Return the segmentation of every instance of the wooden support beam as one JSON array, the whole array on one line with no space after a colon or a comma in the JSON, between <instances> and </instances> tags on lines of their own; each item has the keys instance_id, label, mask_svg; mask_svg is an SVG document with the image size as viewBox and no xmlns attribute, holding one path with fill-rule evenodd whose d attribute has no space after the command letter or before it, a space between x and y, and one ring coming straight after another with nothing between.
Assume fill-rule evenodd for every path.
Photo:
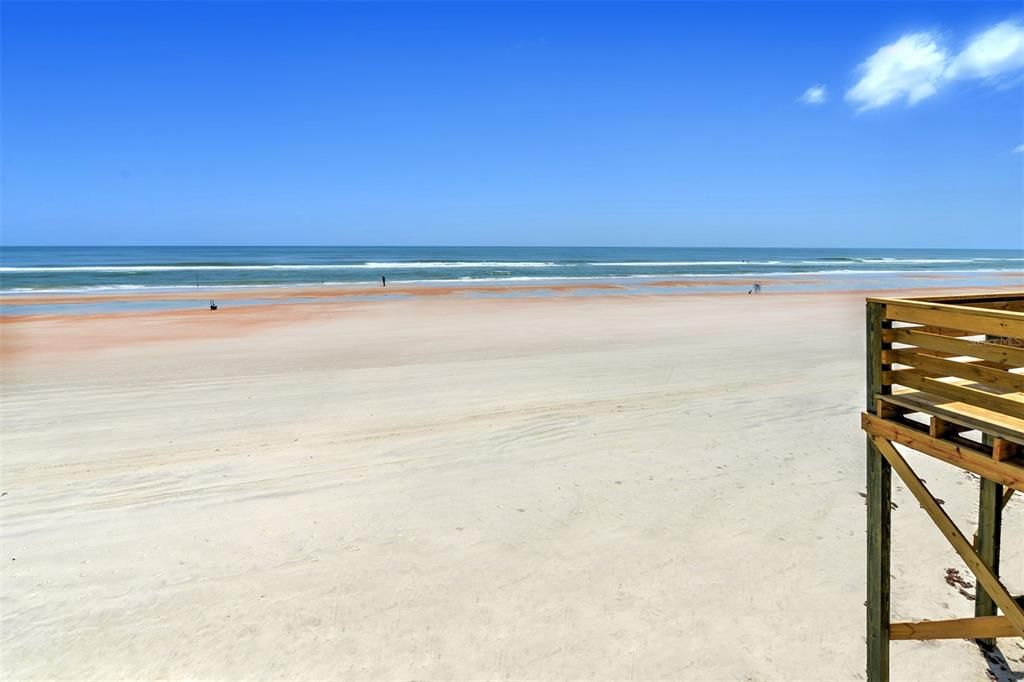
<instances>
[{"instance_id":1,"label":"wooden support beam","mask_svg":"<svg viewBox=\"0 0 1024 682\"><path fill-rule=\"evenodd\" d=\"M995 577L999 577L1002 513L1002 486L997 482L982 478L980 484L978 527L974 545L979 557L985 564ZM988 617L998 615L998 608L995 602L979 581L976 585L975 617ZM981 643L992 646L996 642L991 638L980 638ZM993 438L987 434L983 434L983 442L992 445ZM993 444L993 458L995 459L995 448Z\"/></svg>"},{"instance_id":2,"label":"wooden support beam","mask_svg":"<svg viewBox=\"0 0 1024 682\"><path fill-rule=\"evenodd\" d=\"M875 445L949 542L975 576L977 583L982 586L998 607L1002 609L1016 635L1024 637L1024 612L1018 604L973 548L968 540L954 523L892 444L881 436L871 436Z\"/></svg>"},{"instance_id":3,"label":"wooden support beam","mask_svg":"<svg viewBox=\"0 0 1024 682\"><path fill-rule=\"evenodd\" d=\"M1008 488L1004 490L1001 504L1005 509L1005 507L1015 492L1012 488Z\"/></svg>"},{"instance_id":4,"label":"wooden support beam","mask_svg":"<svg viewBox=\"0 0 1024 682\"><path fill-rule=\"evenodd\" d=\"M1008 619L1004 616L981 617L933 621L892 623L890 627L890 639L897 640L971 639L983 640L1000 637L1016 637L1017 633Z\"/></svg>"},{"instance_id":5,"label":"wooden support beam","mask_svg":"<svg viewBox=\"0 0 1024 682\"><path fill-rule=\"evenodd\" d=\"M891 513L891 467L868 436L866 440L867 500L867 598L866 602L867 652L867 678L869 682L889 682L890 571ZM884 319L884 304L868 301L866 308L866 407L868 414L878 409L877 396L889 394L892 388L882 384L882 373L892 367L882 362L882 352L891 348L891 344L882 341L882 333L892 325Z\"/></svg>"},{"instance_id":6,"label":"wooden support beam","mask_svg":"<svg viewBox=\"0 0 1024 682\"><path fill-rule=\"evenodd\" d=\"M1021 447L1017 444L997 437L991 438L992 444L992 455L994 460L999 461L1006 461L1020 457Z\"/></svg>"},{"instance_id":7,"label":"wooden support beam","mask_svg":"<svg viewBox=\"0 0 1024 682\"><path fill-rule=\"evenodd\" d=\"M929 435L933 438L945 438L953 435L957 435L970 429L954 423L937 416L932 416L929 426Z\"/></svg>"},{"instance_id":8,"label":"wooden support beam","mask_svg":"<svg viewBox=\"0 0 1024 682\"><path fill-rule=\"evenodd\" d=\"M891 394L879 398L881 402L890 403L907 408L909 412L919 412L929 415L934 415L963 426L967 429L975 430L1024 445L1024 420L1017 420L1002 414L993 412L974 406L952 402L942 398L918 392Z\"/></svg>"},{"instance_id":9,"label":"wooden support beam","mask_svg":"<svg viewBox=\"0 0 1024 682\"><path fill-rule=\"evenodd\" d=\"M884 419L891 419L904 416L912 411L907 408L888 402L883 398L877 398L875 405L875 414Z\"/></svg>"},{"instance_id":10,"label":"wooden support beam","mask_svg":"<svg viewBox=\"0 0 1024 682\"><path fill-rule=\"evenodd\" d=\"M1024 490L1024 468L1011 463L994 461L987 453L966 446L935 438L908 425L880 419L871 414L862 413L862 428L869 433L907 446L923 453L1017 490Z\"/></svg>"}]
</instances>

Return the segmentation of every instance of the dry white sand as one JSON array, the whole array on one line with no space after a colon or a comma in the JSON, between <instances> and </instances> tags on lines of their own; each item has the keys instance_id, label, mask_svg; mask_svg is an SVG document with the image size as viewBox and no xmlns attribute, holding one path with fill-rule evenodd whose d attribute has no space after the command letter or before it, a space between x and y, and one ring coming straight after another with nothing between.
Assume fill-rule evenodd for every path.
<instances>
[{"instance_id":1,"label":"dry white sand","mask_svg":"<svg viewBox=\"0 0 1024 682\"><path fill-rule=\"evenodd\" d=\"M3 324L1 669L4 678L571 679L856 679L864 677L864 439L857 415L864 403L862 297L848 294L474 300L451 297L340 305L328 303L240 310L39 320ZM894 495L893 615L896 620L970 616L974 605L943 579L947 567L972 576L901 486ZM972 642L892 643L893 679L985 680L989 665ZM917 455L910 458L967 533L972 532L978 491L971 477ZM1004 573L1014 594L1024 590L1021 501L1014 498L1005 516ZM1024 642L1006 638L1000 646L1012 671L1024 671Z\"/></svg>"}]
</instances>

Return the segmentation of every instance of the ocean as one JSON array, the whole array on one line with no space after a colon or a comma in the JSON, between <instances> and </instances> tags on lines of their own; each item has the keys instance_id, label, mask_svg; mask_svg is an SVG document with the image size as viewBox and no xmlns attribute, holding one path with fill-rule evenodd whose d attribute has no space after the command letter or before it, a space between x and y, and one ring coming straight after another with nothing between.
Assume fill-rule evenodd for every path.
<instances>
[{"instance_id":1,"label":"ocean","mask_svg":"<svg viewBox=\"0 0 1024 682\"><path fill-rule=\"evenodd\" d=\"M797 278L816 275L847 275L865 279L920 275L986 273L993 275L1024 270L1024 250L725 248L546 247L404 247L161 246L150 247L0 247L0 293L61 292L195 288L248 287L375 283L383 276L393 283L514 282L712 278Z\"/></svg>"}]
</instances>

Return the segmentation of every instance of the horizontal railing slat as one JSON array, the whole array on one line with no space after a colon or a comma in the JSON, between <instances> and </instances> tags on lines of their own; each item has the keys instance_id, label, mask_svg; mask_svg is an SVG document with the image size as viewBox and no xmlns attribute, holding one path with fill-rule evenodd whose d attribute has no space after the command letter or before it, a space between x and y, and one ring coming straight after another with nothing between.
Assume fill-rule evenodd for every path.
<instances>
[{"instance_id":1,"label":"horizontal railing slat","mask_svg":"<svg viewBox=\"0 0 1024 682\"><path fill-rule=\"evenodd\" d=\"M1000 293L960 294L916 297L912 300L921 301L928 301L949 304L957 304L974 305L980 302L988 302L992 303L1024 301L1024 292L1004 292Z\"/></svg>"},{"instance_id":2,"label":"horizontal railing slat","mask_svg":"<svg viewBox=\"0 0 1024 682\"><path fill-rule=\"evenodd\" d=\"M967 340L927 333L914 328L895 328L884 331L884 340L889 343L895 342L908 344L932 350L947 352L959 356L969 356L1004 364L1010 367L1024 367L1024 348L995 342Z\"/></svg>"},{"instance_id":3,"label":"horizontal railing slat","mask_svg":"<svg viewBox=\"0 0 1024 682\"><path fill-rule=\"evenodd\" d=\"M888 352L895 363L911 366L929 373L966 379L990 385L996 388L1009 392L1024 392L1024 376L1002 370L983 367L965 362L960 362L934 357L912 349L899 349Z\"/></svg>"},{"instance_id":4,"label":"horizontal railing slat","mask_svg":"<svg viewBox=\"0 0 1024 682\"><path fill-rule=\"evenodd\" d=\"M1024 313L924 302L902 301L896 302L886 302L885 316L887 320L908 322L945 327L996 336L1024 338Z\"/></svg>"}]
</instances>

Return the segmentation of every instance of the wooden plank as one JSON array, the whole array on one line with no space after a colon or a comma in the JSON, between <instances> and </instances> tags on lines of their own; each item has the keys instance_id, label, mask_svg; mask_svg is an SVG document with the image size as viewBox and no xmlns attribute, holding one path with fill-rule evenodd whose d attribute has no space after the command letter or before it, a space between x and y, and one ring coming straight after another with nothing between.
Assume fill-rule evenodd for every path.
<instances>
[{"instance_id":1,"label":"wooden plank","mask_svg":"<svg viewBox=\"0 0 1024 682\"><path fill-rule=\"evenodd\" d=\"M940 381L919 370L894 370L884 373L884 380L894 384L898 384L957 401L984 408L991 411L1024 420L1024 401L1012 397L981 390L976 388Z\"/></svg>"},{"instance_id":2,"label":"wooden plank","mask_svg":"<svg viewBox=\"0 0 1024 682\"><path fill-rule=\"evenodd\" d=\"M1006 488L1004 492L1003 497L1001 503L1004 508L1012 497L1015 491L1011 488Z\"/></svg>"},{"instance_id":3,"label":"wooden plank","mask_svg":"<svg viewBox=\"0 0 1024 682\"><path fill-rule=\"evenodd\" d=\"M1018 300L1012 301L972 301L968 304L973 307L1021 312L1024 311L1024 301Z\"/></svg>"},{"instance_id":4,"label":"wooden plank","mask_svg":"<svg viewBox=\"0 0 1024 682\"><path fill-rule=\"evenodd\" d=\"M941 418L937 416L932 416L929 425L929 435L934 438L945 438L953 435L957 435L967 429L953 422Z\"/></svg>"},{"instance_id":5,"label":"wooden plank","mask_svg":"<svg viewBox=\"0 0 1024 682\"><path fill-rule=\"evenodd\" d=\"M886 396L876 399L876 405L875 414L884 419L892 419L902 417L912 411L904 407L887 402L884 398L888 398L890 396Z\"/></svg>"},{"instance_id":6,"label":"wooden plank","mask_svg":"<svg viewBox=\"0 0 1024 682\"><path fill-rule=\"evenodd\" d=\"M992 454L993 459L997 461L1006 461L1019 457L1022 448L1017 444L1001 438L994 438L992 444L993 449Z\"/></svg>"},{"instance_id":7,"label":"wooden plank","mask_svg":"<svg viewBox=\"0 0 1024 682\"><path fill-rule=\"evenodd\" d=\"M1011 365L1004 362L980 359L978 360L971 360L972 364L982 367L1005 370L1011 370L1019 368L1021 366Z\"/></svg>"},{"instance_id":8,"label":"wooden plank","mask_svg":"<svg viewBox=\"0 0 1024 682\"><path fill-rule=\"evenodd\" d=\"M895 385L900 385L909 388L907 385L902 383L901 379L906 378L910 372L921 378L933 378L935 379L942 378L942 375L909 368L903 369L895 369L883 372L882 380L883 384L891 387Z\"/></svg>"},{"instance_id":9,"label":"wooden plank","mask_svg":"<svg viewBox=\"0 0 1024 682\"><path fill-rule=\"evenodd\" d=\"M962 297L950 298L944 300L939 297L914 298L913 300L940 303L957 306L964 306L996 310L1002 310L1020 312L1024 311L1024 298L996 298L983 296L975 298Z\"/></svg>"},{"instance_id":10,"label":"wooden plank","mask_svg":"<svg viewBox=\"0 0 1024 682\"><path fill-rule=\"evenodd\" d=\"M1017 636L1012 624L1005 616L982 617L931 621L893 623L890 627L890 640L974 639L1005 637L1013 637Z\"/></svg>"},{"instance_id":11,"label":"wooden plank","mask_svg":"<svg viewBox=\"0 0 1024 682\"><path fill-rule=\"evenodd\" d=\"M958 359L962 362L967 362L975 366L1008 371L1024 366L992 360L981 359L964 352L949 352L921 347L905 347L882 350L882 363L887 364L892 364L896 362L892 354L902 350L922 350L927 355L947 359ZM970 344L977 343L973 340L959 339L949 339L953 341L964 341ZM893 343L903 343L897 341Z\"/></svg>"},{"instance_id":12,"label":"wooden plank","mask_svg":"<svg viewBox=\"0 0 1024 682\"><path fill-rule=\"evenodd\" d=\"M883 437L875 436L873 440L876 446L928 514L939 529L975 576L977 581L1003 611L1015 634L1024 637L1024 611L975 551L968 540L954 523L892 444Z\"/></svg>"},{"instance_id":13,"label":"wooden plank","mask_svg":"<svg viewBox=\"0 0 1024 682\"><path fill-rule=\"evenodd\" d=\"M913 330L921 333L925 333L946 338L960 338L961 340L970 341L970 339L960 337L975 337L984 335L978 332L973 332L968 330L956 329L933 325L922 325L909 323L897 322L902 326L896 326L892 327L893 332L905 330ZM883 332L883 340L887 341L891 340L892 333L888 332Z\"/></svg>"},{"instance_id":14,"label":"wooden plank","mask_svg":"<svg viewBox=\"0 0 1024 682\"><path fill-rule=\"evenodd\" d=\"M938 459L1019 491L1024 489L1024 468L1011 463L995 461L985 453L965 446L934 438L910 426L881 419L869 413L862 413L862 428L870 434L896 442Z\"/></svg>"},{"instance_id":15,"label":"wooden plank","mask_svg":"<svg viewBox=\"0 0 1024 682\"><path fill-rule=\"evenodd\" d=\"M957 305L951 305L919 301L902 301L886 304L886 319L948 327L997 336L1024 338L1024 313L1009 311L1001 311Z\"/></svg>"},{"instance_id":16,"label":"wooden plank","mask_svg":"<svg viewBox=\"0 0 1024 682\"><path fill-rule=\"evenodd\" d=\"M891 514L891 467L875 446L869 435L866 439L867 499L867 596L866 600L867 658L867 675L869 682L889 682L890 574ZM888 393L890 389L881 383L883 371L889 368L881 363L881 353L889 347L882 339L882 333L890 324L884 320L884 305L870 302L866 304L866 405L869 413L876 408L876 396Z\"/></svg>"},{"instance_id":17,"label":"wooden plank","mask_svg":"<svg viewBox=\"0 0 1024 682\"><path fill-rule=\"evenodd\" d=\"M941 378L941 375L936 374L910 368L888 370L882 373L882 384L888 386L900 385L909 388L906 384L902 384L901 379L906 377L908 373L915 373L918 377L933 378Z\"/></svg>"},{"instance_id":18,"label":"wooden plank","mask_svg":"<svg viewBox=\"0 0 1024 682\"><path fill-rule=\"evenodd\" d=\"M1024 302L1024 291L1016 291L1012 292L993 292L974 294L962 294L927 296L919 297L916 296L911 299L900 299L903 300L928 301L951 304L964 303L970 305L975 305L981 302L999 303L1000 302Z\"/></svg>"},{"instance_id":19,"label":"wooden plank","mask_svg":"<svg viewBox=\"0 0 1024 682\"><path fill-rule=\"evenodd\" d=\"M952 353L928 349L922 349L926 355L946 359L957 359L961 362L969 363L974 366L1007 371L1015 369L1017 367L1004 363L988 360L979 359L971 357L967 357L959 353ZM891 365L897 362L893 354L902 350L917 350L917 348L905 348L897 348L882 351L882 363ZM1018 373L1014 373L1020 376L1024 376L1024 374Z\"/></svg>"},{"instance_id":20,"label":"wooden plank","mask_svg":"<svg viewBox=\"0 0 1024 682\"><path fill-rule=\"evenodd\" d=\"M1018 444L1024 444L1024 420L1011 417L975 406L949 400L917 391L912 391L879 397L880 401L896 405L911 411L937 416L971 429L975 429Z\"/></svg>"},{"instance_id":21,"label":"wooden plank","mask_svg":"<svg viewBox=\"0 0 1024 682\"><path fill-rule=\"evenodd\" d=\"M904 350L918 351L916 347L894 348L890 350L882 352L882 356L883 362L890 364L899 364L897 358L896 354ZM935 357L943 358L960 357L950 353L928 349L927 353Z\"/></svg>"},{"instance_id":22,"label":"wooden plank","mask_svg":"<svg viewBox=\"0 0 1024 682\"><path fill-rule=\"evenodd\" d=\"M1018 636L1013 626L1005 616L991 616L933 621L892 623L890 627L890 639L895 640L973 639L979 639Z\"/></svg>"},{"instance_id":23,"label":"wooden plank","mask_svg":"<svg viewBox=\"0 0 1024 682\"><path fill-rule=\"evenodd\" d=\"M1012 373L1007 371L978 366L967 362L960 362L936 357L914 349L893 349L885 352L893 362L911 366L927 372L945 376L952 376L986 384L1007 392L1024 392L1024 375Z\"/></svg>"}]
</instances>

